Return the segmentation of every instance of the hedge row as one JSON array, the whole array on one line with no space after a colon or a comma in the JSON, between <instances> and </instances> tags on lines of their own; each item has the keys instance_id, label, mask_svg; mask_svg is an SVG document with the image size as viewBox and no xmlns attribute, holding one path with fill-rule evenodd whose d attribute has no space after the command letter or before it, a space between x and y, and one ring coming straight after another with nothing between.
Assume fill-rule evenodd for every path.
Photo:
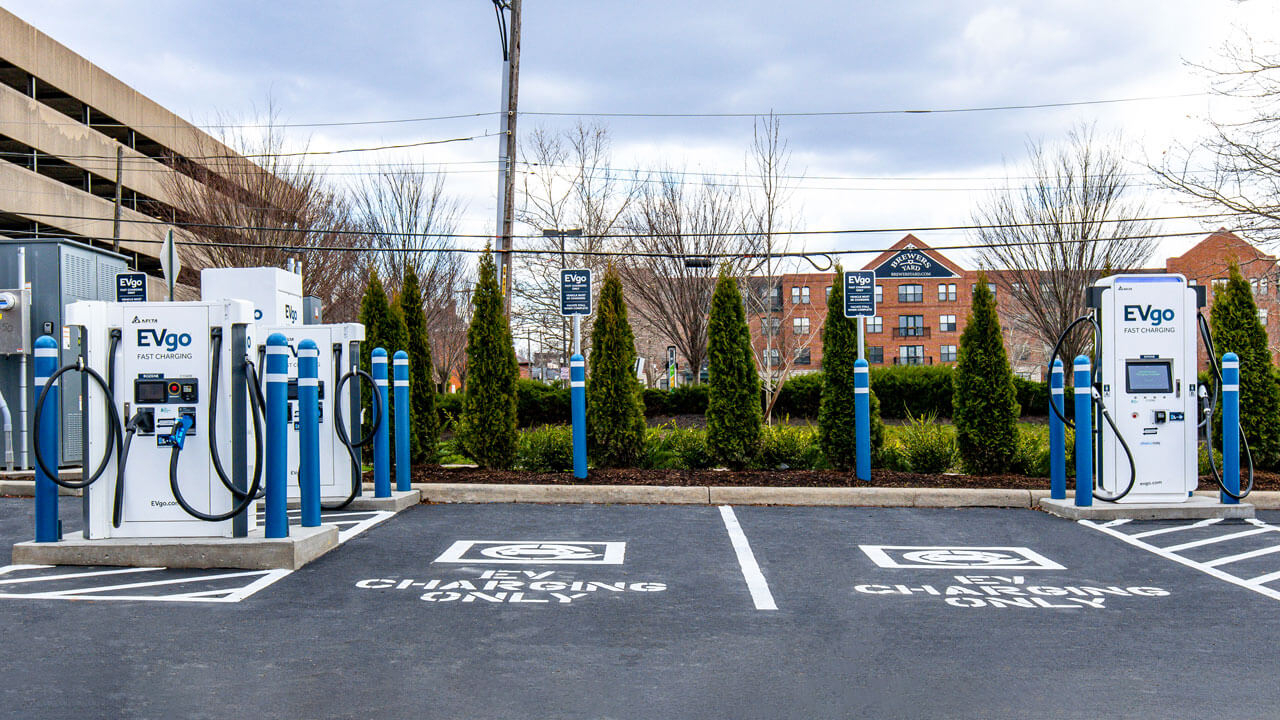
<instances>
[{"instance_id":1,"label":"hedge row","mask_svg":"<svg viewBox=\"0 0 1280 720\"><path fill-rule=\"evenodd\" d=\"M948 366L897 366L871 369L871 383L880 401L882 418L901 419L931 415L950 417L952 405L952 368ZM522 427L570 423L569 390L533 380L521 379L517 386L518 424ZM707 403L707 385L699 384L678 387L671 391L646 388L643 394L646 417L705 414ZM784 382L772 415L816 419L824 376L820 372L792 377ZM1049 412L1047 384L1014 377L1014 383L1022 416L1047 416ZM461 409L461 395L439 395L436 404L441 414L441 428L449 428Z\"/></svg>"}]
</instances>

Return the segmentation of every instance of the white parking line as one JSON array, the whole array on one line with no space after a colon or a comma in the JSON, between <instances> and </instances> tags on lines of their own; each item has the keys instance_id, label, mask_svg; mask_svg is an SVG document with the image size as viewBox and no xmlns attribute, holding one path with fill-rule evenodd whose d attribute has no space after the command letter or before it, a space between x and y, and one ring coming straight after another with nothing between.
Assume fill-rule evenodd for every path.
<instances>
[{"instance_id":1,"label":"white parking line","mask_svg":"<svg viewBox=\"0 0 1280 720\"><path fill-rule=\"evenodd\" d=\"M731 506L720 506L720 512L730 538L751 596L757 610L778 610L767 583L757 563L748 541Z\"/></svg>"},{"instance_id":2,"label":"white parking line","mask_svg":"<svg viewBox=\"0 0 1280 720\"><path fill-rule=\"evenodd\" d=\"M1267 583L1275 580L1280 579L1280 571L1278 571L1258 576L1250 579L1250 582L1261 584Z\"/></svg>"},{"instance_id":3,"label":"white parking line","mask_svg":"<svg viewBox=\"0 0 1280 720\"><path fill-rule=\"evenodd\" d=\"M1205 562L1205 566L1214 567L1242 560L1249 559L1272 553L1280 552L1280 545L1269 547L1220 558Z\"/></svg>"},{"instance_id":4,"label":"white parking line","mask_svg":"<svg viewBox=\"0 0 1280 720\"><path fill-rule=\"evenodd\" d=\"M98 576L144 572L151 572L166 569L162 567L144 567L142 568L129 568L112 570L71 573L33 577L0 580L0 585L39 582L66 579L75 579ZM2 568L0 573L1 574L13 568Z\"/></svg>"},{"instance_id":5,"label":"white parking line","mask_svg":"<svg viewBox=\"0 0 1280 720\"><path fill-rule=\"evenodd\" d=\"M1138 538L1143 538L1178 531L1203 527L1220 522L1220 518L1213 518L1199 521L1191 524L1142 532L1130 535L1127 537Z\"/></svg>"},{"instance_id":6,"label":"white parking line","mask_svg":"<svg viewBox=\"0 0 1280 720\"><path fill-rule=\"evenodd\" d=\"M1175 562L1200 571L1221 580L1250 590L1276 600L1280 600L1280 591L1264 586L1260 580L1268 576L1247 580L1230 574L1204 563L1188 559L1166 549L1154 546L1137 538L1145 533L1132 535L1086 520L1079 520L1080 524L1112 536L1124 542Z\"/></svg>"},{"instance_id":7,"label":"white parking line","mask_svg":"<svg viewBox=\"0 0 1280 720\"><path fill-rule=\"evenodd\" d=\"M1164 548L1166 551L1175 552L1234 539L1250 536L1273 531L1274 529L1268 527L1242 531L1205 539L1198 540Z\"/></svg>"}]
</instances>

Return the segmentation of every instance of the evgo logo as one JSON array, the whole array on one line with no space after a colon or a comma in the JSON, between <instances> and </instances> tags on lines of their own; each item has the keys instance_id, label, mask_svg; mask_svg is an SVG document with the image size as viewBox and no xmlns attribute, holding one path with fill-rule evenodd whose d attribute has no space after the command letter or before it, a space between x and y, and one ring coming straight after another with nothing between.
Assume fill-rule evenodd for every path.
<instances>
[{"instance_id":1,"label":"evgo logo","mask_svg":"<svg viewBox=\"0 0 1280 720\"><path fill-rule=\"evenodd\" d=\"M191 345L193 339L189 333L176 334L163 329L138 329L137 334L137 346L142 347L162 347L169 352L174 352L180 347L186 347Z\"/></svg>"}]
</instances>

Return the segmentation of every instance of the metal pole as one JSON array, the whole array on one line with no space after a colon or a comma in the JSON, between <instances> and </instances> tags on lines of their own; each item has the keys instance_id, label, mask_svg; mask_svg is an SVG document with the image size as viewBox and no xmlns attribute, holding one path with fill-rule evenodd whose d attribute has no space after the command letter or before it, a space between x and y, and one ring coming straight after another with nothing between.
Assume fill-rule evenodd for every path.
<instances>
[{"instance_id":1,"label":"metal pole","mask_svg":"<svg viewBox=\"0 0 1280 720\"><path fill-rule=\"evenodd\" d=\"M1064 369L1061 360L1055 359L1050 374L1050 400L1054 407L1049 414L1050 473L1051 487L1051 499L1062 500L1066 499L1066 472L1065 425L1059 414L1064 412Z\"/></svg>"},{"instance_id":2,"label":"metal pole","mask_svg":"<svg viewBox=\"0 0 1280 720\"><path fill-rule=\"evenodd\" d=\"M371 358L371 368L375 386L373 391L379 393L381 409L374 441L374 481L376 498L391 498L389 424L390 426L389 410L387 352L384 348L378 347L373 350Z\"/></svg>"},{"instance_id":3,"label":"metal pole","mask_svg":"<svg viewBox=\"0 0 1280 720\"><path fill-rule=\"evenodd\" d=\"M174 302L174 290L177 275L175 262L176 248L173 238L173 229L167 231L167 238L168 258L170 271L167 278L168 284L168 301Z\"/></svg>"},{"instance_id":4,"label":"metal pole","mask_svg":"<svg viewBox=\"0 0 1280 720\"><path fill-rule=\"evenodd\" d=\"M122 161L123 147L118 144L116 150L115 202L114 207L113 232L113 251L119 254L120 248L120 233L121 213L122 191Z\"/></svg>"},{"instance_id":5,"label":"metal pole","mask_svg":"<svg viewBox=\"0 0 1280 720\"><path fill-rule=\"evenodd\" d=\"M871 449L870 444L870 406L869 369L867 361L859 357L854 364L855 441L855 466L857 479L870 482Z\"/></svg>"},{"instance_id":6,"label":"metal pole","mask_svg":"<svg viewBox=\"0 0 1280 720\"><path fill-rule=\"evenodd\" d=\"M1222 387L1223 406L1222 427L1223 457L1223 484L1225 489L1238 496L1240 492L1240 454L1239 381L1239 358L1235 353L1227 352L1222 359L1223 382ZM1221 491L1219 500L1223 504L1238 504L1238 500Z\"/></svg>"},{"instance_id":7,"label":"metal pole","mask_svg":"<svg viewBox=\"0 0 1280 720\"><path fill-rule=\"evenodd\" d=\"M299 344L297 352L298 358L298 370L297 387L299 426L299 490L301 514L301 526L306 527L318 527L321 521L319 428L320 410L318 368L319 348L312 339L304 339Z\"/></svg>"},{"instance_id":8,"label":"metal pole","mask_svg":"<svg viewBox=\"0 0 1280 720\"><path fill-rule=\"evenodd\" d=\"M1092 507L1093 479L1093 438L1092 425L1093 419L1091 373L1091 364L1088 356L1078 355L1074 361L1075 458L1076 472L1074 503L1077 507Z\"/></svg>"},{"instance_id":9,"label":"metal pole","mask_svg":"<svg viewBox=\"0 0 1280 720\"><path fill-rule=\"evenodd\" d=\"M28 469L30 460L29 453L30 441L28 431L29 426L28 415L29 401L28 397L30 386L28 382L28 359L25 351L26 345L30 340L31 329L29 325L30 319L30 292L26 283L25 259L26 247L18 247L18 286L21 297L24 321L22 326L24 352L19 354L19 392L18 403L19 425L19 469Z\"/></svg>"},{"instance_id":10,"label":"metal pole","mask_svg":"<svg viewBox=\"0 0 1280 720\"><path fill-rule=\"evenodd\" d=\"M287 338L282 333L273 333L268 337L266 345L266 408L265 537L271 539L288 537L287 495L288 470L287 461L289 412L288 407L288 361L290 354Z\"/></svg>"},{"instance_id":11,"label":"metal pole","mask_svg":"<svg viewBox=\"0 0 1280 720\"><path fill-rule=\"evenodd\" d=\"M395 423L395 476L397 492L408 492L411 488L410 463L410 395L409 360L407 351L395 351L393 358L393 380Z\"/></svg>"},{"instance_id":12,"label":"metal pole","mask_svg":"<svg viewBox=\"0 0 1280 720\"><path fill-rule=\"evenodd\" d=\"M857 359L861 360L865 358L865 325L866 319L862 316L856 317L857 327L857 338L858 350Z\"/></svg>"},{"instance_id":13,"label":"metal pole","mask_svg":"<svg viewBox=\"0 0 1280 720\"><path fill-rule=\"evenodd\" d=\"M61 539L61 531L58 509L58 487L37 462L35 476L35 542L55 542ZM41 458L58 458L59 442L59 413L60 401L59 386L50 387L40 411L41 415L36 440L40 444ZM42 335L34 342L34 369L36 386L43 387L56 371L58 362L58 343L48 335ZM57 473L58 469L55 459L52 469Z\"/></svg>"}]
</instances>

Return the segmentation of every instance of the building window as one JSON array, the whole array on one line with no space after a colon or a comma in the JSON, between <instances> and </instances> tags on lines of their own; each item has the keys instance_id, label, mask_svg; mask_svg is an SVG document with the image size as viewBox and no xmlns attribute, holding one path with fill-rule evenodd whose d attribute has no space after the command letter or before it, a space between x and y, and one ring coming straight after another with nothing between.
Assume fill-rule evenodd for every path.
<instances>
[{"instance_id":1,"label":"building window","mask_svg":"<svg viewBox=\"0 0 1280 720\"><path fill-rule=\"evenodd\" d=\"M911 345L909 346L900 346L899 351L898 364L905 365L919 365L924 364L924 348L920 345Z\"/></svg>"},{"instance_id":2,"label":"building window","mask_svg":"<svg viewBox=\"0 0 1280 720\"><path fill-rule=\"evenodd\" d=\"M874 290L874 300L877 305L883 303L883 285L876 284Z\"/></svg>"},{"instance_id":3,"label":"building window","mask_svg":"<svg viewBox=\"0 0 1280 720\"><path fill-rule=\"evenodd\" d=\"M940 332L952 332L956 331L956 315L941 315L939 321L939 328Z\"/></svg>"},{"instance_id":4,"label":"building window","mask_svg":"<svg viewBox=\"0 0 1280 720\"><path fill-rule=\"evenodd\" d=\"M800 287L801 286L791 287L791 296L793 304L810 304L810 288L806 286Z\"/></svg>"},{"instance_id":5,"label":"building window","mask_svg":"<svg viewBox=\"0 0 1280 720\"><path fill-rule=\"evenodd\" d=\"M832 286L828 285L825 289L825 300L827 304L829 304L832 290Z\"/></svg>"},{"instance_id":6,"label":"building window","mask_svg":"<svg viewBox=\"0 0 1280 720\"><path fill-rule=\"evenodd\" d=\"M923 302L923 286L918 284L903 284L898 286L898 301L901 303L918 303Z\"/></svg>"},{"instance_id":7,"label":"building window","mask_svg":"<svg viewBox=\"0 0 1280 720\"><path fill-rule=\"evenodd\" d=\"M957 358L957 345L942 345L940 349L940 362L955 362Z\"/></svg>"},{"instance_id":8,"label":"building window","mask_svg":"<svg viewBox=\"0 0 1280 720\"><path fill-rule=\"evenodd\" d=\"M1215 292L1219 290L1224 287L1228 283L1228 278L1217 278L1211 280L1211 284L1212 288Z\"/></svg>"},{"instance_id":9,"label":"building window","mask_svg":"<svg viewBox=\"0 0 1280 720\"><path fill-rule=\"evenodd\" d=\"M943 283L938 285L938 301L955 301L957 298L957 285L953 283L949 284Z\"/></svg>"},{"instance_id":10,"label":"building window","mask_svg":"<svg viewBox=\"0 0 1280 720\"><path fill-rule=\"evenodd\" d=\"M1258 308L1258 317L1259 321L1265 328L1267 324L1268 320L1268 310L1265 308Z\"/></svg>"},{"instance_id":11,"label":"building window","mask_svg":"<svg viewBox=\"0 0 1280 720\"><path fill-rule=\"evenodd\" d=\"M796 355L795 364L800 365L807 366L811 364L811 354L809 346L797 350Z\"/></svg>"},{"instance_id":12,"label":"building window","mask_svg":"<svg viewBox=\"0 0 1280 720\"><path fill-rule=\"evenodd\" d=\"M1251 278L1249 281L1252 292L1256 296L1267 294L1268 286L1267 278Z\"/></svg>"},{"instance_id":13,"label":"building window","mask_svg":"<svg viewBox=\"0 0 1280 720\"><path fill-rule=\"evenodd\" d=\"M767 350L765 357L767 366L771 368L777 368L781 365L780 358L780 349L776 348L772 348Z\"/></svg>"},{"instance_id":14,"label":"building window","mask_svg":"<svg viewBox=\"0 0 1280 720\"><path fill-rule=\"evenodd\" d=\"M804 317L793 318L793 333L799 335L808 335L810 331L810 318Z\"/></svg>"},{"instance_id":15,"label":"building window","mask_svg":"<svg viewBox=\"0 0 1280 720\"><path fill-rule=\"evenodd\" d=\"M764 336L777 336L780 329L780 318L761 318L761 331Z\"/></svg>"},{"instance_id":16,"label":"building window","mask_svg":"<svg viewBox=\"0 0 1280 720\"><path fill-rule=\"evenodd\" d=\"M865 348L866 352L866 358L870 364L884 364L883 346L868 346Z\"/></svg>"},{"instance_id":17,"label":"building window","mask_svg":"<svg viewBox=\"0 0 1280 720\"><path fill-rule=\"evenodd\" d=\"M881 333L883 330L883 318L879 316L874 316L866 319L866 333Z\"/></svg>"},{"instance_id":18,"label":"building window","mask_svg":"<svg viewBox=\"0 0 1280 720\"><path fill-rule=\"evenodd\" d=\"M996 297L997 293L997 289L995 283L987 283L987 286L993 297ZM976 290L976 284L971 286L971 292Z\"/></svg>"},{"instance_id":19,"label":"building window","mask_svg":"<svg viewBox=\"0 0 1280 720\"><path fill-rule=\"evenodd\" d=\"M898 315L898 326L895 333L895 337L921 337L925 336L923 324L923 315Z\"/></svg>"}]
</instances>

